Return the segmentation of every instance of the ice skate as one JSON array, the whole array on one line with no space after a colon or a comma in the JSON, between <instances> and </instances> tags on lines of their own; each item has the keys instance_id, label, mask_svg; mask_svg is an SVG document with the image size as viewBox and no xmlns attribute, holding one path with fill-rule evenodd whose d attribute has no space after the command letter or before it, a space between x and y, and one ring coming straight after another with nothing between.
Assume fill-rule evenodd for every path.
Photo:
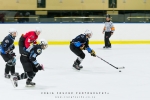
<instances>
[{"instance_id":1,"label":"ice skate","mask_svg":"<svg viewBox=\"0 0 150 100\"><path fill-rule=\"evenodd\" d=\"M79 65L80 69L82 69L84 67L81 65Z\"/></svg>"},{"instance_id":2,"label":"ice skate","mask_svg":"<svg viewBox=\"0 0 150 100\"><path fill-rule=\"evenodd\" d=\"M27 80L26 83L26 87L31 87L36 85L37 84L31 81L32 80Z\"/></svg>"},{"instance_id":3,"label":"ice skate","mask_svg":"<svg viewBox=\"0 0 150 100\"><path fill-rule=\"evenodd\" d=\"M7 74L4 74L4 77L8 79L10 79L11 75Z\"/></svg>"},{"instance_id":4,"label":"ice skate","mask_svg":"<svg viewBox=\"0 0 150 100\"><path fill-rule=\"evenodd\" d=\"M18 78L15 76L11 76L10 79L14 87L18 87Z\"/></svg>"},{"instance_id":5,"label":"ice skate","mask_svg":"<svg viewBox=\"0 0 150 100\"><path fill-rule=\"evenodd\" d=\"M77 62L74 62L73 67L78 70L80 70L80 67Z\"/></svg>"}]
</instances>

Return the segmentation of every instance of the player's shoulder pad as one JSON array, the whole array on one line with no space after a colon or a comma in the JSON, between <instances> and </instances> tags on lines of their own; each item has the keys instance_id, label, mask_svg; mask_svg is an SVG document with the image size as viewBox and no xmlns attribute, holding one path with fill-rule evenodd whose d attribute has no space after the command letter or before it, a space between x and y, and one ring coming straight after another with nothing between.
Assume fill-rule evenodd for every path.
<instances>
[{"instance_id":1,"label":"player's shoulder pad","mask_svg":"<svg viewBox=\"0 0 150 100\"><path fill-rule=\"evenodd\" d=\"M4 42L8 44L10 41L11 40L9 36L6 36L4 40Z\"/></svg>"},{"instance_id":2,"label":"player's shoulder pad","mask_svg":"<svg viewBox=\"0 0 150 100\"><path fill-rule=\"evenodd\" d=\"M82 38L85 38L85 35L84 34L80 34L81 39Z\"/></svg>"}]
</instances>

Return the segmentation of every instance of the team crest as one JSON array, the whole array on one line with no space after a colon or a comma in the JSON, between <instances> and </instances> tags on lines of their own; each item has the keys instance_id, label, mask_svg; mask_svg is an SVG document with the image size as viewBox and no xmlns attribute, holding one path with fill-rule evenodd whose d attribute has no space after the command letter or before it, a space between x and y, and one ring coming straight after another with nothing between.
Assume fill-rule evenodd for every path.
<instances>
[{"instance_id":1,"label":"team crest","mask_svg":"<svg viewBox=\"0 0 150 100\"><path fill-rule=\"evenodd\" d=\"M81 35L81 38L84 38L84 35Z\"/></svg>"},{"instance_id":2,"label":"team crest","mask_svg":"<svg viewBox=\"0 0 150 100\"><path fill-rule=\"evenodd\" d=\"M5 43L9 43L9 40L5 40Z\"/></svg>"},{"instance_id":3,"label":"team crest","mask_svg":"<svg viewBox=\"0 0 150 100\"><path fill-rule=\"evenodd\" d=\"M39 53L41 53L41 49L37 49L37 53L41 54Z\"/></svg>"}]
</instances>

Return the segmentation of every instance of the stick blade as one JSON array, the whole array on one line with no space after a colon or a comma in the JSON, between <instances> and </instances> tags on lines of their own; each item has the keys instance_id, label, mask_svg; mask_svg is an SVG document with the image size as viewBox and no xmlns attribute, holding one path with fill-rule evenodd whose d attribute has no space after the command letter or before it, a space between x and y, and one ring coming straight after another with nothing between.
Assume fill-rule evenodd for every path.
<instances>
[{"instance_id":1,"label":"stick blade","mask_svg":"<svg viewBox=\"0 0 150 100\"><path fill-rule=\"evenodd\" d=\"M125 67L117 67L117 69L125 69Z\"/></svg>"}]
</instances>

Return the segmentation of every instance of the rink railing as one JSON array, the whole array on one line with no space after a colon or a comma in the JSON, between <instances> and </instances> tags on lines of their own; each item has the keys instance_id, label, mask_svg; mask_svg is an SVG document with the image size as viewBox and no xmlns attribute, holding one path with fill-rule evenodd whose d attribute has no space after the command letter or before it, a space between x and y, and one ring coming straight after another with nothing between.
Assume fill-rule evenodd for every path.
<instances>
[{"instance_id":1,"label":"rink railing","mask_svg":"<svg viewBox=\"0 0 150 100\"><path fill-rule=\"evenodd\" d=\"M38 16L34 16L36 17L5 17L5 23L18 23L16 22L22 23L26 22L27 23L101 23L105 22L105 17L62 17L46 18L41 18ZM123 22L129 23L133 23L131 22L138 23L149 23L150 21L150 17L143 17L145 16L141 17L143 16L139 17L132 17L128 16L130 17L123 17L125 18L121 20L119 19L117 18L119 17L111 17L111 20L114 22L125 23ZM28 21L26 20L27 18L28 20Z\"/></svg>"}]
</instances>

